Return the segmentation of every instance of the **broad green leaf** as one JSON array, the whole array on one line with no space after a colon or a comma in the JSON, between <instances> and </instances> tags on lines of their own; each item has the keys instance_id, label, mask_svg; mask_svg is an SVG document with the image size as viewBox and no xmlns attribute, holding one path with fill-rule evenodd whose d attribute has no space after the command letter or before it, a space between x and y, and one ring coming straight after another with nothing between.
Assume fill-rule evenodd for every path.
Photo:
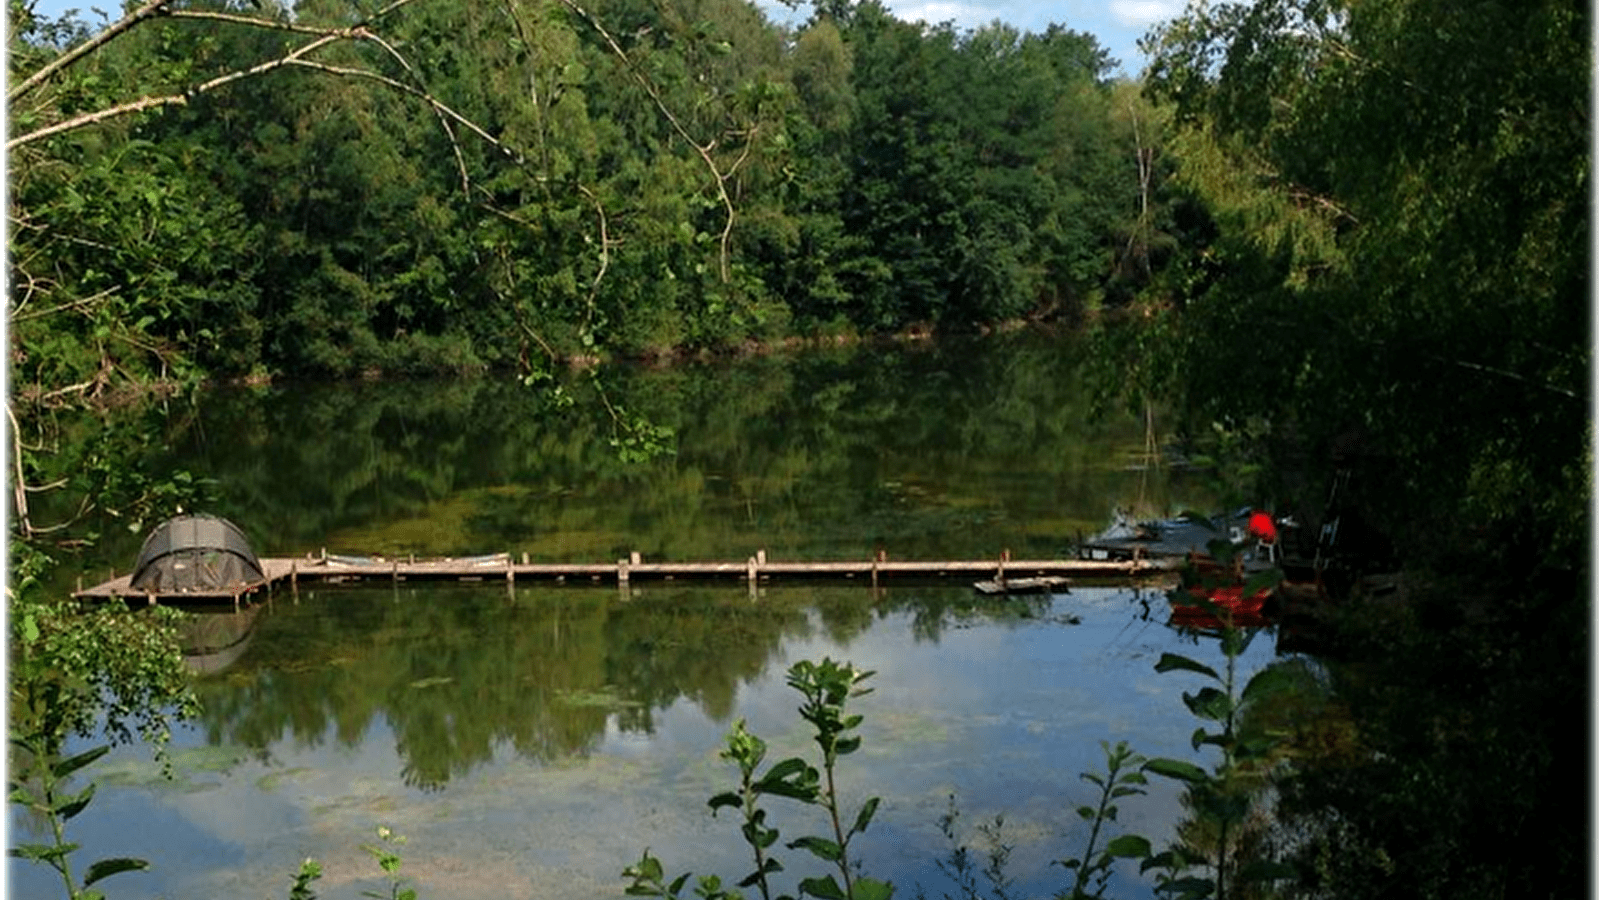
<instances>
[{"instance_id":1,"label":"broad green leaf","mask_svg":"<svg viewBox=\"0 0 1599 900\"><path fill-rule=\"evenodd\" d=\"M754 787L757 793L790 798L808 802L816 797L819 774L816 770L803 760L798 758L789 758L773 766Z\"/></svg>"},{"instance_id":2,"label":"broad green leaf","mask_svg":"<svg viewBox=\"0 0 1599 900\"><path fill-rule=\"evenodd\" d=\"M788 847L792 849L804 849L821 859L831 862L837 862L842 856L842 850L836 842L824 838L813 836L806 836L789 843Z\"/></svg>"},{"instance_id":3,"label":"broad green leaf","mask_svg":"<svg viewBox=\"0 0 1599 900\"><path fill-rule=\"evenodd\" d=\"M1186 781L1192 783L1201 783L1207 781L1209 777L1205 771L1192 763L1166 758L1158 758L1147 761L1143 769L1165 777Z\"/></svg>"},{"instance_id":4,"label":"broad green leaf","mask_svg":"<svg viewBox=\"0 0 1599 900\"><path fill-rule=\"evenodd\" d=\"M52 771L56 778L63 778L103 757L111 748L106 745L102 745L72 757L59 761L52 766Z\"/></svg>"},{"instance_id":5,"label":"broad green leaf","mask_svg":"<svg viewBox=\"0 0 1599 900\"><path fill-rule=\"evenodd\" d=\"M1194 694L1183 693L1183 701L1196 716L1216 721L1225 721L1232 708L1232 702L1226 693L1212 687L1207 687Z\"/></svg>"},{"instance_id":6,"label":"broad green leaf","mask_svg":"<svg viewBox=\"0 0 1599 900\"><path fill-rule=\"evenodd\" d=\"M854 900L890 900L893 894L894 889L891 883L867 877L856 878L852 885Z\"/></svg>"},{"instance_id":7,"label":"broad green leaf","mask_svg":"<svg viewBox=\"0 0 1599 900\"><path fill-rule=\"evenodd\" d=\"M792 757L783 760L773 765L761 780L762 783L775 780L787 780L798 774L803 773L809 769L810 765L803 758Z\"/></svg>"},{"instance_id":8,"label":"broad green leaf","mask_svg":"<svg viewBox=\"0 0 1599 900\"><path fill-rule=\"evenodd\" d=\"M1120 786L1113 789L1111 793L1111 798L1119 798L1127 796L1142 795L1146 794L1147 792L1139 788Z\"/></svg>"},{"instance_id":9,"label":"broad green leaf","mask_svg":"<svg viewBox=\"0 0 1599 900\"><path fill-rule=\"evenodd\" d=\"M1241 694L1241 703L1250 703L1276 694L1291 688L1295 683L1295 677L1287 671L1277 666L1268 666L1252 676Z\"/></svg>"},{"instance_id":10,"label":"broad green leaf","mask_svg":"<svg viewBox=\"0 0 1599 900\"><path fill-rule=\"evenodd\" d=\"M149 862L145 860L132 858L110 858L97 861L88 867L84 877L84 887L93 884L105 878L122 872L147 870L150 866Z\"/></svg>"},{"instance_id":11,"label":"broad green leaf","mask_svg":"<svg viewBox=\"0 0 1599 900\"><path fill-rule=\"evenodd\" d=\"M1209 667L1183 656L1167 652L1163 654L1155 666L1155 672L1160 673L1176 670L1184 670L1191 671L1206 675L1220 682L1219 677L1215 671Z\"/></svg>"},{"instance_id":12,"label":"broad green leaf","mask_svg":"<svg viewBox=\"0 0 1599 900\"><path fill-rule=\"evenodd\" d=\"M64 819L69 820L75 817L85 809L92 800L97 786L93 783L89 783L85 789L76 796L61 802L56 809L56 813Z\"/></svg>"},{"instance_id":13,"label":"broad green leaf","mask_svg":"<svg viewBox=\"0 0 1599 900\"><path fill-rule=\"evenodd\" d=\"M1150 842L1142 836L1129 834L1119 836L1108 843L1105 848L1105 853L1112 857L1127 858L1143 858L1149 856L1152 850Z\"/></svg>"},{"instance_id":14,"label":"broad green leaf","mask_svg":"<svg viewBox=\"0 0 1599 900\"><path fill-rule=\"evenodd\" d=\"M37 862L51 862L71 854L80 847L74 843L58 845L24 844L14 848L9 851L10 856Z\"/></svg>"},{"instance_id":15,"label":"broad green leaf","mask_svg":"<svg viewBox=\"0 0 1599 900\"><path fill-rule=\"evenodd\" d=\"M822 878L807 878L802 880L800 884L801 893L816 897L820 900L847 900L845 895L832 876L828 875Z\"/></svg>"},{"instance_id":16,"label":"broad green leaf","mask_svg":"<svg viewBox=\"0 0 1599 900\"><path fill-rule=\"evenodd\" d=\"M872 797L865 802L857 815L855 822L850 832L851 835L864 832L869 825L880 803L880 797Z\"/></svg>"},{"instance_id":17,"label":"broad green leaf","mask_svg":"<svg viewBox=\"0 0 1599 900\"><path fill-rule=\"evenodd\" d=\"M1091 821L1096 817L1096 813L1095 809L1087 805L1082 805L1077 808L1078 815L1086 821Z\"/></svg>"},{"instance_id":18,"label":"broad green leaf","mask_svg":"<svg viewBox=\"0 0 1599 900\"><path fill-rule=\"evenodd\" d=\"M738 794L731 792L725 792L714 796L708 801L708 805L713 812L713 814L723 808L730 807L741 807L743 800Z\"/></svg>"}]
</instances>

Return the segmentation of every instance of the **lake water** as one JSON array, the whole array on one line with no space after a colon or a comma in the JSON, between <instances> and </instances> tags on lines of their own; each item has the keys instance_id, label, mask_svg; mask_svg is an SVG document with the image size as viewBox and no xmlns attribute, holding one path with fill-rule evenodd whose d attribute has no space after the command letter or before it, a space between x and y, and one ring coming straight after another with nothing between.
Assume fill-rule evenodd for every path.
<instances>
[{"instance_id":1,"label":"lake water","mask_svg":"<svg viewBox=\"0 0 1599 900\"><path fill-rule=\"evenodd\" d=\"M1163 595L1146 587L1077 585L1068 594L982 600L968 587L762 586L637 583L625 598L611 587L484 584L313 587L271 597L220 670L200 680L205 712L174 739L175 778L162 780L144 748L119 748L92 772L102 788L89 812L71 824L82 864L103 856L146 857L155 868L105 882L115 897L284 897L302 858L323 861L322 897L354 897L384 885L366 851L380 825L407 837L402 871L430 898L620 897L621 871L647 847L674 871L740 877L752 867L729 812L713 819L704 801L736 777L716 753L736 718L773 744L769 760L810 750L783 673L794 661L831 656L877 671L861 701L863 749L841 762L841 791L851 809L871 792L884 802L855 851L869 874L895 881L900 897L951 890L932 862L947 846L937 824L955 796L963 835L1001 814L1019 888L1037 896L1068 885L1051 860L1080 852L1085 831L1072 809L1095 798L1078 773L1102 768L1101 741L1127 741L1140 753L1200 760L1187 743L1196 724L1180 700L1198 676L1152 671L1165 650L1221 664L1215 641L1167 627ZM279 387L171 404L161 412L166 436L136 463L150 472L182 468L216 482L211 509L241 524L262 556L330 552L399 554L526 553L538 561L607 561L637 550L650 559L739 560L762 548L776 559L862 559L879 550L903 559L1057 557L1123 507L1154 515L1220 503L1203 480L1135 466L1147 442L1140 417L1094 418L1074 343L1032 335L933 345L865 347L573 379L570 406L506 380ZM1148 796L1123 801L1121 824L1162 840L1182 816L1175 789L1156 783ZM671 429L674 454L639 465L620 461L614 442L634 415ZM41 868L11 862L13 896L59 896ZM822 828L814 811L772 803L785 841ZM134 558L138 533L108 538L91 570ZM1273 659L1271 635L1262 633L1240 661L1244 675ZM816 865L789 850L791 872L819 875ZM12 813L12 841L27 839L34 824ZM231 611L208 621L226 633Z\"/></svg>"}]
</instances>

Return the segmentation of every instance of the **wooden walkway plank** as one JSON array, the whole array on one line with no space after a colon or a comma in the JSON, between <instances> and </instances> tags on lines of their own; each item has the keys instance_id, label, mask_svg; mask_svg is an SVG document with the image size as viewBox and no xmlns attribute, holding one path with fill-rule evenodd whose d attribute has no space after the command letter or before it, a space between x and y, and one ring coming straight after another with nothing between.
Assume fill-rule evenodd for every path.
<instances>
[{"instance_id":1,"label":"wooden walkway plank","mask_svg":"<svg viewBox=\"0 0 1599 900\"><path fill-rule=\"evenodd\" d=\"M144 599L150 601L236 601L243 595L289 583L333 583L370 580L480 580L582 582L626 584L639 580L776 580L903 580L970 580L974 577L1005 579L1039 578L1134 579L1163 576L1177 570L1180 560L1020 560L1010 559L925 561L877 559L809 562L769 560L763 551L741 562L645 562L636 553L614 563L583 564L515 562L510 554L463 558L414 559L343 556L268 558L260 560L266 580L237 586L232 590L150 594L130 586L131 576L119 576L97 586L75 592L74 597Z\"/></svg>"}]
</instances>

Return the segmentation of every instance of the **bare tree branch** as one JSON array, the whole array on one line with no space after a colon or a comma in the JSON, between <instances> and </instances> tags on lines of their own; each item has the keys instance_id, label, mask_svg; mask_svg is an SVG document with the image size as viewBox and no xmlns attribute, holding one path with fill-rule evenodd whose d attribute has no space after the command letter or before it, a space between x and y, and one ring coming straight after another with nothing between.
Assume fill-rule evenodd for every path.
<instances>
[{"instance_id":1,"label":"bare tree branch","mask_svg":"<svg viewBox=\"0 0 1599 900\"><path fill-rule=\"evenodd\" d=\"M8 103L13 105L21 98L42 84L58 72L70 66L137 25L154 17L169 12L167 7L173 0L152 0L148 4L128 14L91 39L65 53L44 66L8 93Z\"/></svg>"},{"instance_id":2,"label":"bare tree branch","mask_svg":"<svg viewBox=\"0 0 1599 900\"><path fill-rule=\"evenodd\" d=\"M426 89L426 83L410 64L408 60L380 36L368 33L367 38L381 47L411 76L437 118L450 143L460 177L463 194L469 194L471 185L464 157L455 132L448 119L440 109L441 104L431 98Z\"/></svg>"},{"instance_id":3,"label":"bare tree branch","mask_svg":"<svg viewBox=\"0 0 1599 900\"><path fill-rule=\"evenodd\" d=\"M526 158L520 151L500 141L474 122L454 110L425 91L405 84L387 76L369 70L339 66L298 58L284 60L283 65L296 66L335 75L372 80L417 98L429 104L438 112L461 125L521 165Z\"/></svg>"},{"instance_id":4,"label":"bare tree branch","mask_svg":"<svg viewBox=\"0 0 1599 900\"><path fill-rule=\"evenodd\" d=\"M147 97L83 114L12 138L6 145L8 151L45 138L123 116L158 108L187 105L193 98L238 81L292 65L305 63L304 58L318 49L345 40L377 40L369 29L371 24L415 0L395 0L369 18L352 26L333 29L319 29L307 26L292 26L272 20L229 17L228 21L241 21L257 27L292 31L316 37L282 56L219 76L176 94ZM132 14L100 36L47 66L28 81L39 79L59 70L137 24L151 19L155 11L144 15ZM152 0L150 6L140 9L141 13L154 8L157 12L171 0ZM217 18L213 16L192 15L191 18ZM409 93L421 95L426 94L410 88ZM23 91L20 85L12 99Z\"/></svg>"},{"instance_id":5,"label":"bare tree branch","mask_svg":"<svg viewBox=\"0 0 1599 900\"><path fill-rule=\"evenodd\" d=\"M27 500L27 489L23 467L23 456L19 424L9 401L6 405L12 439L13 461L15 470L14 491L14 500L19 528L24 538L31 537L32 531Z\"/></svg>"},{"instance_id":6,"label":"bare tree branch","mask_svg":"<svg viewBox=\"0 0 1599 900\"><path fill-rule=\"evenodd\" d=\"M584 328L586 332L592 322L596 300L601 282L608 269L612 243L608 234L606 214L599 198L593 191L580 184L578 188L593 204L597 212L600 236L600 267L593 280L587 301L587 311L585 317Z\"/></svg>"}]
</instances>

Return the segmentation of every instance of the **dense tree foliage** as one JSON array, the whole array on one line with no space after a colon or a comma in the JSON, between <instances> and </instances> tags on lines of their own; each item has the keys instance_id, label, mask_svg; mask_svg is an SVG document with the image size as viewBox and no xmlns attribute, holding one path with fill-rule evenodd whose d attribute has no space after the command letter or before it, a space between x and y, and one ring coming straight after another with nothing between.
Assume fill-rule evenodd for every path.
<instances>
[{"instance_id":1,"label":"dense tree foliage","mask_svg":"<svg viewBox=\"0 0 1599 900\"><path fill-rule=\"evenodd\" d=\"M403 0L378 11L328 0L269 6L169 0L129 8L156 12L76 61L62 57L90 37L76 21L44 21L18 0L12 13L13 312L14 381L30 389L96 392L126 376L208 373L227 376L521 367L532 373L570 355L712 349L822 329L965 328L1024 316L1075 314L1113 279L1121 237L1138 217L1138 150L1112 104L1108 56L1091 37L1059 26L1031 36L998 24L970 32L897 20L877 1L821 8L799 29L777 28L746 0L703 0L670 6L629 1L515 0L488 6L456 0Z\"/></svg>"},{"instance_id":2,"label":"dense tree foliage","mask_svg":"<svg viewBox=\"0 0 1599 900\"><path fill-rule=\"evenodd\" d=\"M1586 850L1581 730L1569 727L1585 715L1591 468L1589 285L1589 10L1567 3L1262 0L1197 6L1149 36L1151 89L1174 105L1176 181L1208 210L1212 231L1173 270L1173 309L1149 330L1162 336L1163 362L1194 424L1254 438L1280 474L1339 457L1355 471L1366 513L1395 541L1407 567L1403 606L1355 605L1340 646L1348 661L1332 668L1335 690L1354 710L1363 748L1359 761L1310 768L1287 788L1285 811L1309 890L1319 896L1553 896L1581 890Z\"/></svg>"}]
</instances>

